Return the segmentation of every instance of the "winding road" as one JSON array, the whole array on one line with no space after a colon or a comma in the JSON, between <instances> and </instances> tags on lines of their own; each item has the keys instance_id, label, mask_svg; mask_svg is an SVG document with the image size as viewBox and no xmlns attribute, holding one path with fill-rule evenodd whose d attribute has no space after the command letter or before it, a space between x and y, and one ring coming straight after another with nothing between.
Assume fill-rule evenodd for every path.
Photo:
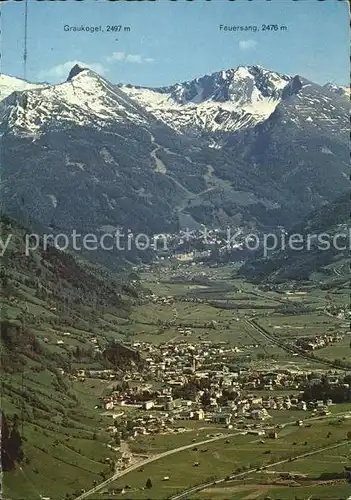
<instances>
[{"instance_id":1,"label":"winding road","mask_svg":"<svg viewBox=\"0 0 351 500\"><path fill-rule=\"evenodd\" d=\"M196 447L243 434L244 431L224 434L216 437L182 446L153 456L134 464L122 471L115 473L109 478L98 485L78 496L75 500L82 500L96 493L118 479L137 469L141 468L148 464L173 454L181 452ZM324 416L316 416L305 419L306 422L318 420L323 420L347 415L351 412L342 412ZM301 458L318 453L324 450L331 449L346 443L347 441L336 444L317 450L308 452L293 459ZM200 490L193 488L198 488L203 489L214 483L212 482L201 486L197 486L170 499L173 500L181 499L190 492L192 493ZM234 479L255 471L257 469L253 469L230 477ZM288 459L261 467L262 469L290 461ZM296 424L296 419L283 423L282 427ZM265 431L273 429L275 426L268 426L264 428ZM218 484L225 481L225 479L221 479L215 482Z\"/></svg>"},{"instance_id":2,"label":"winding road","mask_svg":"<svg viewBox=\"0 0 351 500\"><path fill-rule=\"evenodd\" d=\"M74 500L82 500L92 495L116 480L125 475L148 464L160 459L164 458L170 455L190 449L196 446L199 446L211 443L220 440L227 439L234 436L243 434L241 432L234 433L229 433L202 441L198 442L194 442L153 456L137 463L131 466L120 472L115 473L115 474L90 490L82 494Z\"/></svg>"}]
</instances>

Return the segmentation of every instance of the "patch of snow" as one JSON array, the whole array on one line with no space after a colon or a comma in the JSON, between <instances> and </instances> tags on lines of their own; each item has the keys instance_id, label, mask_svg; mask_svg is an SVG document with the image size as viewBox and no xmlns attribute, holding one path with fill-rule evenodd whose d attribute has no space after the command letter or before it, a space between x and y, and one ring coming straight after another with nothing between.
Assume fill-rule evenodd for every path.
<instances>
[{"instance_id":1,"label":"patch of snow","mask_svg":"<svg viewBox=\"0 0 351 500\"><path fill-rule=\"evenodd\" d=\"M56 196L52 194L48 194L47 196L49 197L52 203L52 204L54 207L55 208L57 207L58 203Z\"/></svg>"},{"instance_id":2,"label":"patch of snow","mask_svg":"<svg viewBox=\"0 0 351 500\"><path fill-rule=\"evenodd\" d=\"M28 90L36 88L42 88L48 85L43 84L31 83L21 79L3 74L0 74L0 101L4 99L13 93L13 92L18 91Z\"/></svg>"},{"instance_id":3,"label":"patch of snow","mask_svg":"<svg viewBox=\"0 0 351 500\"><path fill-rule=\"evenodd\" d=\"M179 132L183 132L189 127L200 130L205 129L209 131L233 131L254 126L268 118L280 102L283 90L291 80L290 76L278 74L258 67L249 67L241 66L236 69L218 72L192 81L165 88L155 89L127 86L122 86L121 90L147 111ZM191 88L191 93L187 96ZM210 89L209 93L206 89Z\"/></svg>"},{"instance_id":4,"label":"patch of snow","mask_svg":"<svg viewBox=\"0 0 351 500\"><path fill-rule=\"evenodd\" d=\"M323 146L321 150L322 152L322 153L330 155L334 155L334 154L330 149L325 146Z\"/></svg>"},{"instance_id":5,"label":"patch of snow","mask_svg":"<svg viewBox=\"0 0 351 500\"><path fill-rule=\"evenodd\" d=\"M19 94L7 108L9 125L17 129L23 130L34 134L43 130L46 125L56 128L67 122L82 126L88 125L103 128L113 121L131 121L141 124L146 124L146 120L141 115L135 103L131 102L125 94L90 70L85 70L68 81L57 85L43 86L36 86ZM26 102L25 110L23 103L25 98Z\"/></svg>"}]
</instances>

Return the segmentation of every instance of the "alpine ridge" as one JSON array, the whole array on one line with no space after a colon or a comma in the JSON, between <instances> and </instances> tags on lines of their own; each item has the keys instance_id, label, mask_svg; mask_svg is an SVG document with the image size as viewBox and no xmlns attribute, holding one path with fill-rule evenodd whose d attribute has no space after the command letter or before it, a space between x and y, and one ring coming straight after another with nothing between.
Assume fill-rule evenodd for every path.
<instances>
[{"instance_id":1,"label":"alpine ridge","mask_svg":"<svg viewBox=\"0 0 351 500\"><path fill-rule=\"evenodd\" d=\"M43 87L46 85L42 84L31 83L19 78L14 77L3 74L0 74L0 101L4 99L11 94L16 91L21 91L26 90Z\"/></svg>"},{"instance_id":2,"label":"alpine ridge","mask_svg":"<svg viewBox=\"0 0 351 500\"><path fill-rule=\"evenodd\" d=\"M283 97L284 91L291 81L292 77L276 73L257 66L241 67L222 71L168 87L153 89L139 87L123 86L123 91L127 93L157 117L180 132L198 132L233 131L251 127L265 120L272 113Z\"/></svg>"}]
</instances>

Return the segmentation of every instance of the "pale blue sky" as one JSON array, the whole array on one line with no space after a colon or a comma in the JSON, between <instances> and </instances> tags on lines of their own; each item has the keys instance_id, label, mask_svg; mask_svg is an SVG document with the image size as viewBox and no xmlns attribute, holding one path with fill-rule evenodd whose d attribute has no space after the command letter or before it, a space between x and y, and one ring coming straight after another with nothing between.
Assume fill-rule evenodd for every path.
<instances>
[{"instance_id":1,"label":"pale blue sky","mask_svg":"<svg viewBox=\"0 0 351 500\"><path fill-rule=\"evenodd\" d=\"M196 0L192 2L160 0L153 2L112 2L100 0L41 2L29 0L28 50L27 79L31 81L43 80L53 82L64 81L73 62L78 61L91 65L111 81L154 86L170 84L241 65L259 65L282 73L302 75L318 83L330 81L341 84L347 84L349 75L349 32L348 9L346 1L328 0L322 2L315 0L260 0L231 2L227 0ZM2 6L2 51L1 72L23 78L24 3L19 2L6 2ZM122 25L131 27L131 33L66 33L63 25L82 25ZM235 25L254 25L271 24L286 25L289 31L271 32L224 33L219 30L220 24Z\"/></svg>"}]
</instances>

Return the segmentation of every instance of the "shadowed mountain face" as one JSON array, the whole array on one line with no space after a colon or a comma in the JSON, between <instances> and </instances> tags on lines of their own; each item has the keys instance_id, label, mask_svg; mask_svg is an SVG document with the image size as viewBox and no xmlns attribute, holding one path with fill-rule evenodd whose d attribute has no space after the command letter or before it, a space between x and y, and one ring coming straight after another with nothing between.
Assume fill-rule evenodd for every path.
<instances>
[{"instance_id":1,"label":"shadowed mountain face","mask_svg":"<svg viewBox=\"0 0 351 500\"><path fill-rule=\"evenodd\" d=\"M211 226L246 225L262 227L293 224L312 210L335 198L347 188L348 162L348 101L339 87L316 85L300 77L281 75L256 66L236 68L165 88L152 89L112 84L92 71L77 66L72 69L66 82L58 85L34 85L2 75L0 83L5 90L0 104L1 162L1 194L4 210L38 224L45 231L104 232L106 228L122 227L137 232L155 233L175 230L181 226L195 227L201 223Z\"/></svg>"},{"instance_id":2,"label":"shadowed mountain face","mask_svg":"<svg viewBox=\"0 0 351 500\"><path fill-rule=\"evenodd\" d=\"M296 250L292 248L278 249L271 254L269 258L260 258L249 260L241 270L242 275L246 278L259 283L265 282L278 283L290 280L308 280L312 273L319 271L325 281L330 280L332 284L349 283L350 275L349 259L350 237L349 223L350 205L350 193L345 193L331 203L325 205L313 212L305 219L292 228L286 238L287 242L289 235L301 235L303 243L301 250ZM309 247L307 243L309 237L310 241Z\"/></svg>"}]
</instances>

